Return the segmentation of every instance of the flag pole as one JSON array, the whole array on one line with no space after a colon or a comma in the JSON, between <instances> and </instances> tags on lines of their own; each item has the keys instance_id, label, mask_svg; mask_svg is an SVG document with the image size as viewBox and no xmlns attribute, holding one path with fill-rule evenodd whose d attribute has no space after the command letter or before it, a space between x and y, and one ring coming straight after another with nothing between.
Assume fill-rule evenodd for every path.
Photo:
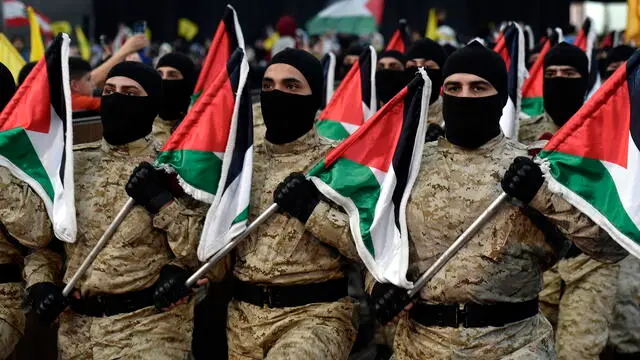
<instances>
[{"instance_id":1,"label":"flag pole","mask_svg":"<svg viewBox=\"0 0 640 360\"><path fill-rule=\"evenodd\" d=\"M120 225L129 213L135 204L135 200L130 197L123 207L116 216L92 250L68 283L64 288L62 292L63 296L67 297L74 289L77 283L94 261L100 252L111 238Z\"/></svg>"},{"instance_id":2,"label":"flag pole","mask_svg":"<svg viewBox=\"0 0 640 360\"><path fill-rule=\"evenodd\" d=\"M465 246L482 227L490 220L491 220L503 203L505 203L508 198L507 194L503 192L500 196L493 201L489 206L454 242L431 266L414 284L414 287L408 291L409 298L415 296L427 283L430 280L456 255L461 248Z\"/></svg>"},{"instance_id":3,"label":"flag pole","mask_svg":"<svg viewBox=\"0 0 640 360\"><path fill-rule=\"evenodd\" d=\"M261 225L275 213L279 209L278 205L274 203L251 223L245 230L208 259L206 263L202 266L193 274L189 277L185 283L185 286L189 288L195 285L200 278L204 277L206 273L224 257L228 254L239 244L253 232L257 227Z\"/></svg>"}]
</instances>

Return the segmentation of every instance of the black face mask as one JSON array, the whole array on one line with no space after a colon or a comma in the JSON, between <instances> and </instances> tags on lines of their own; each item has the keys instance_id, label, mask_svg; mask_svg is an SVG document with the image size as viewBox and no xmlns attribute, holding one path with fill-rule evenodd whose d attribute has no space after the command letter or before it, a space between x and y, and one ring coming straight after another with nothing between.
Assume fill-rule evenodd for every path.
<instances>
[{"instance_id":1,"label":"black face mask","mask_svg":"<svg viewBox=\"0 0 640 360\"><path fill-rule=\"evenodd\" d=\"M585 78L553 78L549 79L545 78L543 86L544 109L550 115L556 125L563 126L580 108L584 102L588 84Z\"/></svg>"},{"instance_id":2,"label":"black face mask","mask_svg":"<svg viewBox=\"0 0 640 360\"><path fill-rule=\"evenodd\" d=\"M103 96L101 102L101 118L103 129L103 137L110 145L121 145L129 143L142 138L151 133L152 125L158 111L158 101L154 98L147 96L143 97L135 96L129 96L117 93Z\"/></svg>"},{"instance_id":3,"label":"black face mask","mask_svg":"<svg viewBox=\"0 0 640 360\"><path fill-rule=\"evenodd\" d=\"M163 80L162 85L163 95L162 102L160 106L159 115L163 120L175 120L183 118L186 112L190 103L191 92L187 85L186 81L182 80Z\"/></svg>"},{"instance_id":4,"label":"black face mask","mask_svg":"<svg viewBox=\"0 0 640 360\"><path fill-rule=\"evenodd\" d=\"M501 131L499 123L504 105L503 98L498 94L491 96L478 98L460 97L450 96L443 93L443 115L445 122L445 135L448 141L456 145L469 149L475 149L483 145L493 138L499 135Z\"/></svg>"},{"instance_id":5,"label":"black face mask","mask_svg":"<svg viewBox=\"0 0 640 360\"><path fill-rule=\"evenodd\" d=\"M266 92L261 92L261 103L263 118L266 129L265 139L273 144L284 144L292 142L309 132L313 127L316 113L319 108L319 103L317 97L310 95L297 95L287 93L277 90Z\"/></svg>"},{"instance_id":6,"label":"black face mask","mask_svg":"<svg viewBox=\"0 0 640 360\"><path fill-rule=\"evenodd\" d=\"M427 74L430 79L432 83L432 87L430 99L429 104L430 105L437 101L440 95L441 89L443 84L442 71L441 69L425 69Z\"/></svg>"},{"instance_id":7,"label":"black face mask","mask_svg":"<svg viewBox=\"0 0 640 360\"><path fill-rule=\"evenodd\" d=\"M376 85L377 97L382 103L386 103L390 100L407 85L407 79L405 74L403 71L386 69L376 71Z\"/></svg>"}]
</instances>

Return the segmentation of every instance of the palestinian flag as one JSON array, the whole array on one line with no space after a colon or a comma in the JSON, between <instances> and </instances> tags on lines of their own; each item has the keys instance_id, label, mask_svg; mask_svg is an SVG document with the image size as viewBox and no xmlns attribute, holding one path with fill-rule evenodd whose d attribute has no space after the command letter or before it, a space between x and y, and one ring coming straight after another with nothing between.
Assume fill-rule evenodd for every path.
<instances>
[{"instance_id":1,"label":"palestinian flag","mask_svg":"<svg viewBox=\"0 0 640 360\"><path fill-rule=\"evenodd\" d=\"M309 176L320 192L345 209L350 219L351 232L359 254L368 269L378 281L391 283L408 289L413 285L406 279L409 257L408 235L405 210L413 186L419 172L424 142L431 83L424 69L420 69L420 75L390 101L364 125L333 150L310 172Z\"/></svg>"},{"instance_id":2,"label":"palestinian flag","mask_svg":"<svg viewBox=\"0 0 640 360\"><path fill-rule=\"evenodd\" d=\"M74 195L72 111L68 61L70 40L67 34L60 34L55 39L46 52L44 57L37 64L0 115L0 165L10 170L12 174L29 185L42 198L52 222L56 237L67 242L75 242L76 234L76 224Z\"/></svg>"},{"instance_id":3,"label":"palestinian flag","mask_svg":"<svg viewBox=\"0 0 640 360\"><path fill-rule=\"evenodd\" d=\"M584 22L573 44L585 52L589 61L589 89L587 97L591 97L596 90L601 86L601 81L598 66L597 59L595 56L597 38L597 34L595 28L592 24L591 18L587 17Z\"/></svg>"},{"instance_id":4,"label":"palestinian flag","mask_svg":"<svg viewBox=\"0 0 640 360\"><path fill-rule=\"evenodd\" d=\"M247 84L249 66L242 49L236 49L225 69L208 87L180 125L169 138L157 158L155 166L177 174L180 184L186 193L198 200L212 203L207 215L198 250L198 257L203 261L245 229L249 208L253 154L253 119L251 101Z\"/></svg>"},{"instance_id":5,"label":"palestinian flag","mask_svg":"<svg viewBox=\"0 0 640 360\"><path fill-rule=\"evenodd\" d=\"M398 51L404 54L408 51L410 44L410 35L408 31L406 19L401 19L399 22L398 29L394 33L387 46L384 51L394 50Z\"/></svg>"},{"instance_id":6,"label":"palestinian flag","mask_svg":"<svg viewBox=\"0 0 640 360\"><path fill-rule=\"evenodd\" d=\"M335 78L336 58L335 53L329 52L321 59L321 64L323 68L324 82L325 86L325 90L323 93L323 99L321 109L324 109L331 99L333 95L334 91L335 83Z\"/></svg>"},{"instance_id":7,"label":"palestinian flag","mask_svg":"<svg viewBox=\"0 0 640 360\"><path fill-rule=\"evenodd\" d=\"M557 28L546 41L537 59L529 71L529 78L524 83L522 87L522 98L521 113L529 117L534 117L544 113L543 93L544 73L544 58L551 48L563 40L562 30Z\"/></svg>"},{"instance_id":8,"label":"palestinian flag","mask_svg":"<svg viewBox=\"0 0 640 360\"><path fill-rule=\"evenodd\" d=\"M525 63L525 44L523 31L515 22L506 27L494 49L503 59L507 65L508 77L508 99L501 116L500 123L502 130L507 137L513 139L517 139L519 128L519 119L522 97L522 86L528 74Z\"/></svg>"},{"instance_id":9,"label":"palestinian flag","mask_svg":"<svg viewBox=\"0 0 640 360\"><path fill-rule=\"evenodd\" d=\"M609 235L633 255L640 258L640 192L638 186L640 175L640 52L636 52L626 65L620 67L614 74L598 91L554 136L539 155L548 180L550 190L559 193L567 200L609 233Z\"/></svg>"},{"instance_id":10,"label":"palestinian flag","mask_svg":"<svg viewBox=\"0 0 640 360\"><path fill-rule=\"evenodd\" d=\"M370 45L360 57L358 62L354 63L334 94L326 108L322 111L318 118L317 130L319 135L330 140L337 141L345 139L367 120L376 113L377 107L375 78L377 61L377 53Z\"/></svg>"},{"instance_id":11,"label":"palestinian flag","mask_svg":"<svg viewBox=\"0 0 640 360\"><path fill-rule=\"evenodd\" d=\"M318 35L330 31L344 34L367 35L377 31L382 19L384 7L384 0L340 0L330 5L319 13L306 24L309 35Z\"/></svg>"},{"instance_id":12,"label":"palestinian flag","mask_svg":"<svg viewBox=\"0 0 640 360\"><path fill-rule=\"evenodd\" d=\"M245 46L243 35L235 9L231 5L227 5L224 15L217 28L197 81L191 103L192 106L198 98L216 79L221 72L223 72L231 56L236 49L240 48L244 50Z\"/></svg>"}]
</instances>

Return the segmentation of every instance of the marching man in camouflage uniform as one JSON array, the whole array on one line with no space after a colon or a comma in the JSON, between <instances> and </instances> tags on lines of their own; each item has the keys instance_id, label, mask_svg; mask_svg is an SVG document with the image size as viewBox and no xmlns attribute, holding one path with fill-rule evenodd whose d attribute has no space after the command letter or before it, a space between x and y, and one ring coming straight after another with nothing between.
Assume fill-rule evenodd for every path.
<instances>
[{"instance_id":1,"label":"marching man in camouflage uniform","mask_svg":"<svg viewBox=\"0 0 640 360\"><path fill-rule=\"evenodd\" d=\"M276 201L285 213L273 215L236 249L234 275L237 281L234 299L229 306L227 333L229 348L229 359L325 359L330 360L347 359L356 334L356 326L354 316L355 306L347 292L347 282L342 268L347 258L358 259L344 215L321 200L317 190L302 193L290 191L289 186L300 183L301 174L287 176L293 172L307 172L325 155L330 147L321 144L313 126L315 115L321 104L323 84L321 63L310 54L300 50L286 49L274 56L266 71L262 84L261 103L266 128L265 141L255 149L250 221ZM225 269L222 262L216 271L221 279Z\"/></svg>"},{"instance_id":2,"label":"marching man in camouflage uniform","mask_svg":"<svg viewBox=\"0 0 640 360\"><path fill-rule=\"evenodd\" d=\"M593 259L582 252L578 246L572 245L568 252L558 264L544 274L544 287L540 294L541 310L550 321L556 330L556 344L558 359L597 359L606 346L613 314L619 265L602 263ZM560 43L550 50L544 60L544 99L545 113L537 117L521 121L520 140L526 144L538 140L547 140L576 113L583 103L588 87L588 60L586 54L577 47L564 43Z\"/></svg>"},{"instance_id":3,"label":"marching man in camouflage uniform","mask_svg":"<svg viewBox=\"0 0 640 360\"><path fill-rule=\"evenodd\" d=\"M426 145L419 174L407 207L407 219L410 240L410 278L415 278L426 270L452 243L502 192L500 185L509 195L546 216L570 239L588 253L606 261L616 261L627 255L601 229L559 197L547 191L541 171L528 157L525 146L506 138L500 130L499 121L507 96L507 76L505 63L496 53L475 42L451 55L444 66L443 111L446 124L446 137ZM540 230L515 206L503 205L465 247L421 290L417 303L400 319L394 345L395 359L555 359L552 326L538 311L538 294L540 290L542 273L557 261L559 254L568 242L548 243ZM378 283L373 289L374 298L380 310L403 309L408 303L406 290Z\"/></svg>"},{"instance_id":4,"label":"marching man in camouflage uniform","mask_svg":"<svg viewBox=\"0 0 640 360\"><path fill-rule=\"evenodd\" d=\"M168 182L163 173L155 170L147 163L137 164L155 159L154 144L149 135L160 105L161 80L155 69L139 63L125 62L114 67L110 72L104 88L101 109L104 139L100 142L78 147L75 151L75 182L78 234L77 242L66 246L67 261L64 282L69 280L130 196L135 200L136 204L80 281L76 292L69 301L62 296L60 287L54 286L34 297L36 314L44 321L53 321L61 312L58 345L60 359L186 359L190 351L194 304L183 299L190 294L183 286L189 270L197 266L196 249L202 224L202 215L187 210L168 190Z\"/></svg>"}]
</instances>

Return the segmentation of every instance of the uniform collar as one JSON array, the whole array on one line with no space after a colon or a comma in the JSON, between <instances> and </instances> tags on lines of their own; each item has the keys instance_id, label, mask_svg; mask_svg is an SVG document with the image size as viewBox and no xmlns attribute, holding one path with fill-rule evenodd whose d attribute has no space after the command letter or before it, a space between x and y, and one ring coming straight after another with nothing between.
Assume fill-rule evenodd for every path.
<instances>
[{"instance_id":1,"label":"uniform collar","mask_svg":"<svg viewBox=\"0 0 640 360\"><path fill-rule=\"evenodd\" d=\"M445 138L440 138L438 141L438 147L439 147L453 153L470 154L484 154L490 152L504 142L507 139L501 131L500 134L493 138L483 145L478 148L474 149L469 149L458 146L451 143Z\"/></svg>"},{"instance_id":2,"label":"uniform collar","mask_svg":"<svg viewBox=\"0 0 640 360\"><path fill-rule=\"evenodd\" d=\"M551 116L545 111L542 117L541 121L549 124L552 125L555 130L554 133L561 128L557 126L557 125L553 120Z\"/></svg>"},{"instance_id":3,"label":"uniform collar","mask_svg":"<svg viewBox=\"0 0 640 360\"><path fill-rule=\"evenodd\" d=\"M279 145L271 143L267 140L264 141L265 147L268 153L275 155L281 155L288 154L297 155L306 152L314 146L318 144L319 139L314 126L314 128L307 133L301 137L289 143Z\"/></svg>"},{"instance_id":4,"label":"uniform collar","mask_svg":"<svg viewBox=\"0 0 640 360\"><path fill-rule=\"evenodd\" d=\"M106 142L106 140L102 139L101 148L105 153L109 153L116 154L124 156L129 156L146 155L155 154L154 143L149 136L123 145L112 145Z\"/></svg>"}]
</instances>

